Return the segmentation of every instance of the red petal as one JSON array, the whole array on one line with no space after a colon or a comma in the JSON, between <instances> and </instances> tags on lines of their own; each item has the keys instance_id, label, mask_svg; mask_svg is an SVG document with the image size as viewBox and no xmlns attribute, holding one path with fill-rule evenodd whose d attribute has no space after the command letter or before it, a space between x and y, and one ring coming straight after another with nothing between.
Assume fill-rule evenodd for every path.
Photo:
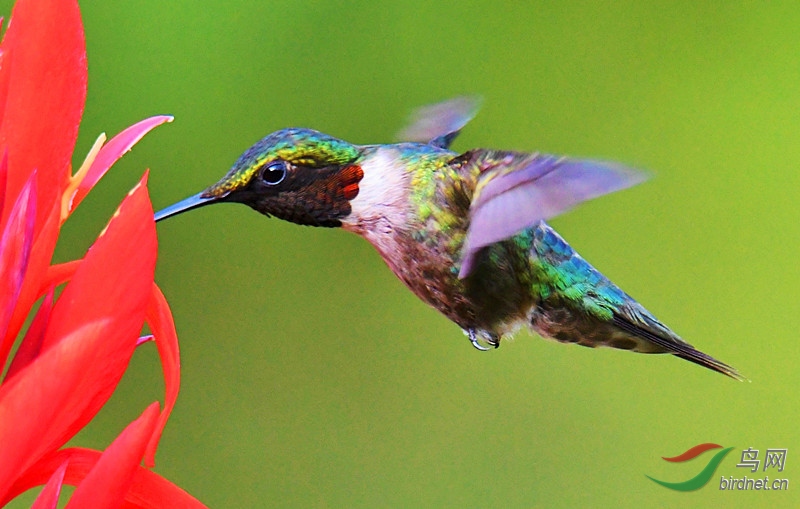
<instances>
[{"instance_id":1,"label":"red petal","mask_svg":"<svg viewBox=\"0 0 800 509\"><path fill-rule=\"evenodd\" d=\"M30 364L40 353L45 331L48 325L53 303L54 288L46 296L15 354L11 364L8 369L5 376L6 381L10 380L18 371Z\"/></svg>"},{"instance_id":2,"label":"red petal","mask_svg":"<svg viewBox=\"0 0 800 509\"><path fill-rule=\"evenodd\" d=\"M72 508L101 509L120 507L132 482L134 473L141 461L147 442L152 434L158 414L158 403L152 403L139 418L132 422L112 443L103 453L95 465L85 478L77 487L66 507L68 509Z\"/></svg>"},{"instance_id":3,"label":"red petal","mask_svg":"<svg viewBox=\"0 0 800 509\"><path fill-rule=\"evenodd\" d=\"M101 149L84 178L80 183L72 198L69 210L74 210L92 188L121 156L128 151L145 135L151 130L159 125L173 120L173 116L155 116L141 121L118 134Z\"/></svg>"},{"instance_id":4,"label":"red petal","mask_svg":"<svg viewBox=\"0 0 800 509\"><path fill-rule=\"evenodd\" d=\"M73 0L19 0L14 7L11 20L0 47L3 57L0 73L0 99L5 98L0 105L0 145L8 149L9 165L7 199L15 199L32 171L36 168L42 182L48 182L38 188L37 203L41 206L36 222L37 231L45 223L51 204L59 200L69 175L70 163L85 100L87 75L84 34L77 2Z\"/></svg>"},{"instance_id":5,"label":"red petal","mask_svg":"<svg viewBox=\"0 0 800 509\"><path fill-rule=\"evenodd\" d=\"M137 346L158 337L157 346L162 363L165 382L165 404L147 449L145 463L150 467L154 466L154 457L161 435L177 399L180 383L180 364L178 340L170 310L162 292L154 283L146 314L146 320L154 334L137 339ZM34 338L38 337L39 323L47 323L45 318L39 318L44 314L49 315L51 292L41 306L22 343L6 375L7 380L21 368L28 364L19 358L31 360L36 355L30 356L26 351L26 344L34 344ZM45 278L45 283L53 287L61 284L71 278L82 260L51 266Z\"/></svg>"},{"instance_id":6,"label":"red petal","mask_svg":"<svg viewBox=\"0 0 800 509\"><path fill-rule=\"evenodd\" d=\"M155 462L155 454L161 435L177 399L180 385L180 360L178 340L171 311L163 294L154 282L147 309L146 320L155 339L163 369L165 385L165 403L157 426L146 451L145 464L152 468Z\"/></svg>"},{"instance_id":7,"label":"red petal","mask_svg":"<svg viewBox=\"0 0 800 509\"><path fill-rule=\"evenodd\" d=\"M180 364L179 345L172 315L167 302L159 288L154 282L146 313L146 320L153 334L137 339L137 346L155 338L161 360L165 383L165 403L156 428L147 449L145 463L150 467L154 466L154 457L161 435L177 399L180 385ZM51 266L45 278L45 283L51 287L61 284L71 278L82 260ZM23 346L39 321L39 314L33 322L7 374L7 380L16 370L14 368ZM46 304L47 300L40 308L40 313Z\"/></svg>"},{"instance_id":8,"label":"red petal","mask_svg":"<svg viewBox=\"0 0 800 509\"><path fill-rule=\"evenodd\" d=\"M32 245L34 221L36 213L36 174L34 173L18 197L10 213L9 219L0 239L0 300L0 338L5 338L13 312L15 308L27 269ZM7 353L0 351L0 359L5 360ZM12 337L10 341L2 341L2 344L8 343L8 349L13 341Z\"/></svg>"},{"instance_id":9,"label":"red petal","mask_svg":"<svg viewBox=\"0 0 800 509\"><path fill-rule=\"evenodd\" d=\"M4 212L5 199L7 178L8 158L8 151L4 149L2 159L0 159L0 217L2 217ZM0 59L0 61L0 67L2 64Z\"/></svg>"},{"instance_id":10,"label":"red petal","mask_svg":"<svg viewBox=\"0 0 800 509\"><path fill-rule=\"evenodd\" d=\"M35 486L45 483L52 472L65 462L69 462L64 483L72 485L76 485L82 481L97 462L100 456L98 451L81 448L68 448L48 455L19 477L6 497L0 498L0 506L3 506L19 494ZM166 507L176 509L203 509L207 507L177 486L156 474L142 467L137 467L130 489L125 497L127 507L149 509L162 508Z\"/></svg>"},{"instance_id":11,"label":"red petal","mask_svg":"<svg viewBox=\"0 0 800 509\"><path fill-rule=\"evenodd\" d=\"M78 267L83 260L81 259L47 267L47 259L40 254L47 249L37 250L39 243L35 242L28 270L20 296L4 342L0 339L0 365L5 364L5 358L27 317L32 304L42 295L51 289L64 283L72 278ZM57 225L57 216L53 216L52 224ZM48 225L52 223L48 220Z\"/></svg>"},{"instance_id":12,"label":"red petal","mask_svg":"<svg viewBox=\"0 0 800 509\"><path fill-rule=\"evenodd\" d=\"M39 357L0 388L0 458L0 493L4 494L14 481L17 475L25 470L45 454L57 448L73 435L89 419L81 419L88 407L97 406L96 401L108 383L106 379L124 371L135 347L132 341L127 345L105 341L112 332L107 321L89 323L44 352Z\"/></svg>"},{"instance_id":13,"label":"red petal","mask_svg":"<svg viewBox=\"0 0 800 509\"><path fill-rule=\"evenodd\" d=\"M10 74L9 69L10 59L8 58L6 49L11 47L5 41L5 36L1 42L0 40L0 123L2 123L2 119L4 115L8 94L8 90L10 82ZM7 155L7 150L4 148L4 155ZM4 185L3 191L5 191L5 187Z\"/></svg>"},{"instance_id":14,"label":"red petal","mask_svg":"<svg viewBox=\"0 0 800 509\"><path fill-rule=\"evenodd\" d=\"M112 393L123 373L135 348L153 281L156 242L153 215L143 178L141 183L125 199L106 230L91 248L54 307L44 341L42 354L7 383L0 386L0 456L0 493L4 493L16 474L35 462L46 453L58 448L90 420Z\"/></svg>"},{"instance_id":15,"label":"red petal","mask_svg":"<svg viewBox=\"0 0 800 509\"><path fill-rule=\"evenodd\" d=\"M66 282L72 278L83 260L81 259L59 264L48 267L47 271L43 279L42 289L55 287Z\"/></svg>"},{"instance_id":16,"label":"red petal","mask_svg":"<svg viewBox=\"0 0 800 509\"><path fill-rule=\"evenodd\" d=\"M53 474L33 504L31 509L56 509L60 493L68 463L64 462Z\"/></svg>"},{"instance_id":17,"label":"red petal","mask_svg":"<svg viewBox=\"0 0 800 509\"><path fill-rule=\"evenodd\" d=\"M135 341L143 323L152 284L156 255L156 239L152 208L146 191L146 173L141 181L128 195L106 229L90 249L54 307L51 324L45 337L44 349L83 324L106 318L114 319L115 335Z\"/></svg>"}]
</instances>

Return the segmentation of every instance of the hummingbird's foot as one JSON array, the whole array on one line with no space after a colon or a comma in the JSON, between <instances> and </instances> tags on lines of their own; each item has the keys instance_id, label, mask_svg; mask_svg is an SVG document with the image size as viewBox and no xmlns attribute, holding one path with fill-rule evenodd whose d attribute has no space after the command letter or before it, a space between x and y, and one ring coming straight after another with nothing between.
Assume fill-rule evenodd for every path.
<instances>
[{"instance_id":1,"label":"hummingbird's foot","mask_svg":"<svg viewBox=\"0 0 800 509\"><path fill-rule=\"evenodd\" d=\"M471 328L466 331L469 339L473 347L480 351L487 351L491 349L495 349L499 347L500 341L499 337L492 335L489 337L483 337L479 338L477 331L473 328ZM482 343L486 343L487 347Z\"/></svg>"}]
</instances>

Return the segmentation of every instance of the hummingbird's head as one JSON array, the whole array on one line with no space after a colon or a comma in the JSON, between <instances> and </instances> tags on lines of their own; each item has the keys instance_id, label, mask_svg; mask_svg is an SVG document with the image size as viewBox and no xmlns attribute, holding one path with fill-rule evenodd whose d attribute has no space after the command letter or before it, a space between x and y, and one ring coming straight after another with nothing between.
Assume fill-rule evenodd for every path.
<instances>
[{"instance_id":1,"label":"hummingbird's head","mask_svg":"<svg viewBox=\"0 0 800 509\"><path fill-rule=\"evenodd\" d=\"M273 216L299 224L317 226L341 226L341 220L352 212L350 202L359 194L359 184L364 174L358 163L362 151L356 146L311 129L290 128L274 132L259 141L242 154L223 178L202 192L164 209L155 215L156 221L196 208L217 202L236 202L243 203L268 216Z\"/></svg>"}]
</instances>

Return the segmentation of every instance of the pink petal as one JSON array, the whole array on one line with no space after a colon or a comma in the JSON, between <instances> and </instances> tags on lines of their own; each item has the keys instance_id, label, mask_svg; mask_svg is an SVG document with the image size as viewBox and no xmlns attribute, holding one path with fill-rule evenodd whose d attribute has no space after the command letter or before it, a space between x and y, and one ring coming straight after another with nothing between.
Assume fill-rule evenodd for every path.
<instances>
[{"instance_id":1,"label":"pink petal","mask_svg":"<svg viewBox=\"0 0 800 509\"><path fill-rule=\"evenodd\" d=\"M77 2L73 0L18 0L14 6L11 21L0 45L3 60L0 69L0 146L8 150L8 168L7 199L15 200L33 170L38 170L41 181L48 183L38 187L37 202L40 208L35 222L37 233L47 219L51 204L59 201L69 176L70 165L86 94L87 73L84 34ZM3 224L8 216L4 211Z\"/></svg>"},{"instance_id":2,"label":"pink petal","mask_svg":"<svg viewBox=\"0 0 800 509\"><path fill-rule=\"evenodd\" d=\"M64 462L52 475L30 509L56 509L60 493L68 463Z\"/></svg>"},{"instance_id":3,"label":"pink petal","mask_svg":"<svg viewBox=\"0 0 800 509\"><path fill-rule=\"evenodd\" d=\"M0 300L0 338L5 338L9 323L16 305L27 269L32 245L34 222L36 214L36 175L34 172L17 199L11 211L0 241ZM13 338L9 341L2 341L8 344L8 349L13 342ZM0 358L5 359L5 353L0 350Z\"/></svg>"},{"instance_id":4,"label":"pink petal","mask_svg":"<svg viewBox=\"0 0 800 509\"><path fill-rule=\"evenodd\" d=\"M154 336L151 334L148 335L140 336L137 341L137 347L141 345L155 340Z\"/></svg>"},{"instance_id":5,"label":"pink petal","mask_svg":"<svg viewBox=\"0 0 800 509\"><path fill-rule=\"evenodd\" d=\"M44 484L54 471L65 462L69 463L64 482L71 485L79 484L100 459L100 452L83 448L69 448L49 454L18 478L6 497L0 497L0 506L4 506L17 495L35 486ZM148 509L164 508L179 509L203 509L207 507L177 486L156 474L142 467L138 467L135 472L132 484L125 497L126 503L124 507Z\"/></svg>"},{"instance_id":6,"label":"pink petal","mask_svg":"<svg viewBox=\"0 0 800 509\"><path fill-rule=\"evenodd\" d=\"M45 331L48 325L53 303L54 289L51 289L40 306L34 319L28 329L6 373L5 380L8 381L20 370L30 364L40 353Z\"/></svg>"},{"instance_id":7,"label":"pink petal","mask_svg":"<svg viewBox=\"0 0 800 509\"><path fill-rule=\"evenodd\" d=\"M141 416L131 423L112 443L103 453L95 465L74 492L66 508L95 509L112 509L120 507L132 483L134 474L141 461L147 442L152 434L158 414L158 403L152 403Z\"/></svg>"},{"instance_id":8,"label":"pink petal","mask_svg":"<svg viewBox=\"0 0 800 509\"><path fill-rule=\"evenodd\" d=\"M0 335L0 365L4 365L12 345L29 314L32 306L49 288L40 283L48 267L53 254L59 231L60 203L56 202L52 206L44 225L36 232L23 284L18 296L15 308L4 337Z\"/></svg>"},{"instance_id":9,"label":"pink petal","mask_svg":"<svg viewBox=\"0 0 800 509\"><path fill-rule=\"evenodd\" d=\"M102 148L95 159L86 175L81 182L72 199L70 206L70 211L74 210L92 188L121 156L128 151L146 134L151 130L161 124L173 121L173 116L153 116L129 127L117 135Z\"/></svg>"},{"instance_id":10,"label":"pink petal","mask_svg":"<svg viewBox=\"0 0 800 509\"><path fill-rule=\"evenodd\" d=\"M180 385L180 360L178 340L171 312L167 302L163 294L154 282L147 308L146 320L155 339L162 365L165 387L165 402L157 426L146 451L145 464L152 468L155 462L155 454L161 435L177 399Z\"/></svg>"}]
</instances>

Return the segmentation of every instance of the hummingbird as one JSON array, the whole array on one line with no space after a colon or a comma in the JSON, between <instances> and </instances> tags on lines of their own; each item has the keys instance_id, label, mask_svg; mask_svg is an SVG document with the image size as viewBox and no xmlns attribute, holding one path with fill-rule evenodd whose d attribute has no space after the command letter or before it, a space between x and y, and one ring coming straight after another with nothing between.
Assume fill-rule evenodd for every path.
<instances>
[{"instance_id":1,"label":"hummingbird","mask_svg":"<svg viewBox=\"0 0 800 509\"><path fill-rule=\"evenodd\" d=\"M590 347L604 346L643 353L668 353L742 381L743 377L732 367L694 348L581 257L546 221L584 201L638 184L645 179L645 174L616 163L506 150L474 149L461 153L450 150L451 143L477 112L479 100L465 96L420 108L413 113L409 125L399 136L402 141L392 144L357 145L308 128L287 128L271 133L246 150L222 179L201 192L155 213L155 222L210 204L229 202L242 203L268 217L272 216L301 225L345 228L372 243L392 272L418 297L460 326L476 349L489 350L523 326L545 338Z\"/></svg>"}]
</instances>

